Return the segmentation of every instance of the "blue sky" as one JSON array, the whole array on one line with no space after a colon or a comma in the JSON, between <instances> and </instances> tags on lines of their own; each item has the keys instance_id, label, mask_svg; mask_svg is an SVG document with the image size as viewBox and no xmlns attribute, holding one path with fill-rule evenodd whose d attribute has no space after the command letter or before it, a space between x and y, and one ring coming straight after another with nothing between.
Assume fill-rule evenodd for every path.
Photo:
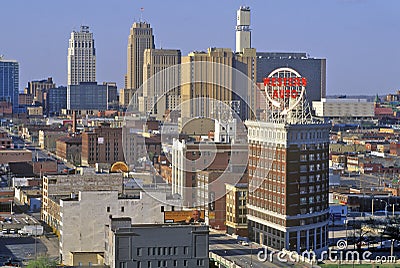
<instances>
[{"instance_id":1,"label":"blue sky","mask_svg":"<svg viewBox=\"0 0 400 268\"><path fill-rule=\"evenodd\" d=\"M17 59L20 64L20 88L25 87L28 81L47 78L51 76L58 85L65 85L67 80L67 48L71 30L78 30L81 24L89 25L94 34L97 57L97 82L110 81L117 82L119 88L123 87L124 75L126 71L126 50L129 30L133 22L140 18L140 8L144 7L143 18L152 25L155 37L156 47L181 49L183 56L193 50L205 50L209 47L228 47L234 49L235 37L236 10L242 5L250 6L252 13L252 44L258 51L277 52L307 52L311 57L327 58L327 91L328 95L339 94L380 94L392 92L400 88L400 51L399 46L400 18L398 14L400 7L400 1L392 0L290 0L272 1L268 0L248 1L226 0L186 1L170 0L166 1L144 0L138 1L118 0L114 1L96 0L71 0L65 1L43 0L15 0L2 2L0 9L0 53L8 59Z\"/></svg>"}]
</instances>

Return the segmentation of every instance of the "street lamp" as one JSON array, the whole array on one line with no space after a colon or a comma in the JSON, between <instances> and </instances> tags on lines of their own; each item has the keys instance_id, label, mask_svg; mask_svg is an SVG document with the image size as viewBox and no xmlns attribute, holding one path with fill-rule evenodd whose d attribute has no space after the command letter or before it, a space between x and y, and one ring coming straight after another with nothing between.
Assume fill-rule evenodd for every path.
<instances>
[{"instance_id":1,"label":"street lamp","mask_svg":"<svg viewBox=\"0 0 400 268\"><path fill-rule=\"evenodd\" d=\"M386 201L381 199L380 202L384 202L385 204L385 215L387 218L388 215L387 214L388 210L387 212L388 202Z\"/></svg>"}]
</instances>

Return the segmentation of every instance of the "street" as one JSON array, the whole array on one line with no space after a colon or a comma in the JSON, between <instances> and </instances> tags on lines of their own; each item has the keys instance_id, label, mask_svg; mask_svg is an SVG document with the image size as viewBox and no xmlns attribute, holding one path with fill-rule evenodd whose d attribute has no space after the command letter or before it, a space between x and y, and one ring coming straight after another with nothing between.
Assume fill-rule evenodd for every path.
<instances>
[{"instance_id":1,"label":"street","mask_svg":"<svg viewBox=\"0 0 400 268\"><path fill-rule=\"evenodd\" d=\"M275 255L272 257L273 263L269 262L271 256L267 255L267 261L263 261L258 259L258 255L261 250L264 253L264 248L257 244L250 242L248 246L244 246L238 243L238 240L224 234L219 234L210 232L209 243L209 250L238 265L243 268L248 267L262 268L269 267L300 267L309 266L309 265L290 262L280 262ZM265 255L260 253L260 257L264 257Z\"/></svg>"}]
</instances>

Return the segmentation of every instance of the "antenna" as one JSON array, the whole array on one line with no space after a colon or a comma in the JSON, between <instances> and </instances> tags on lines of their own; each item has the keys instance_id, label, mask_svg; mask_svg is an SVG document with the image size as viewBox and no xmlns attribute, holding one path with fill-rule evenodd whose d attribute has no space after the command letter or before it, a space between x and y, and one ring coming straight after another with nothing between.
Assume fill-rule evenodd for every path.
<instances>
[{"instance_id":1,"label":"antenna","mask_svg":"<svg viewBox=\"0 0 400 268\"><path fill-rule=\"evenodd\" d=\"M142 6L140 9L141 13L140 14L140 22L143 22L143 15L142 17L144 9Z\"/></svg>"}]
</instances>

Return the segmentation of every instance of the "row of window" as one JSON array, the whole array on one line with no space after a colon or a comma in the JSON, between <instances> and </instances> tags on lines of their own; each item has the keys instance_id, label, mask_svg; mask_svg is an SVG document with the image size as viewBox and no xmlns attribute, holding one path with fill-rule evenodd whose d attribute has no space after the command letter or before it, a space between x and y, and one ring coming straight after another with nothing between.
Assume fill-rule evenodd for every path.
<instances>
[{"instance_id":1,"label":"row of window","mask_svg":"<svg viewBox=\"0 0 400 268\"><path fill-rule=\"evenodd\" d=\"M188 267L188 260L179 261L177 260L158 260L155 267L152 261L147 261L147 265L146 266L146 262L138 261L136 267L139 268L143 268L162 267ZM197 267L205 266L204 265L205 263L203 259L199 259L198 261L197 259ZM126 262L120 262L119 268L126 268L128 267L128 263Z\"/></svg>"}]
</instances>

